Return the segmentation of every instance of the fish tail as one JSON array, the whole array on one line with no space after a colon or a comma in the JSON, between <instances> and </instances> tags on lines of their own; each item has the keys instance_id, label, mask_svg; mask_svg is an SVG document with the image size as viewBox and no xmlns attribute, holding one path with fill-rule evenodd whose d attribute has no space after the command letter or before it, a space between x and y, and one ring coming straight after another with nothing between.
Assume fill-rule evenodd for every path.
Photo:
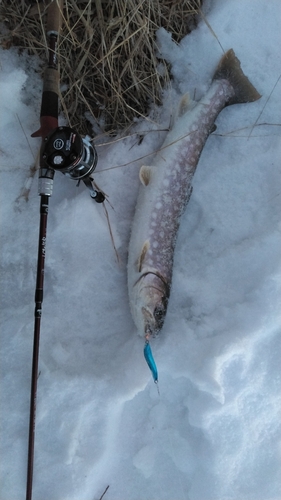
<instances>
[{"instance_id":1,"label":"fish tail","mask_svg":"<svg viewBox=\"0 0 281 500\"><path fill-rule=\"evenodd\" d=\"M217 80L224 79L228 81L233 88L235 93L233 97L230 98L226 105L229 105L239 103L243 103L252 102L258 100L261 96L256 89L245 75L242 70L239 59L236 56L232 48L224 54L219 63L216 70L214 75L213 80Z\"/></svg>"}]
</instances>

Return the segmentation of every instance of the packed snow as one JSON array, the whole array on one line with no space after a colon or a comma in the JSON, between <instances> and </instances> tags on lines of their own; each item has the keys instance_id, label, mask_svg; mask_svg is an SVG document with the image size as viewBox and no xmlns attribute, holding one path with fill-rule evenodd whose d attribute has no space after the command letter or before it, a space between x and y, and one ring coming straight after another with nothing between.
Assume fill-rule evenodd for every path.
<instances>
[{"instance_id":1,"label":"packed snow","mask_svg":"<svg viewBox=\"0 0 281 500\"><path fill-rule=\"evenodd\" d=\"M280 230L279 225L281 192L280 173L280 31L281 5L279 0L212 0L198 27L178 45L164 29L158 32L159 53L171 64L173 83L165 92L162 108L152 108L148 120L139 120L127 137L110 142L98 137L96 143L99 159L95 180L108 195L113 209L107 205L116 247L120 258L117 262L103 208L91 199L87 189L56 173L49 211L46 256L45 285L41 331L36 427L33 500L99 500L104 493L104 500L277 500L281 498L280 463ZM29 137L38 128L42 86L36 59L13 49L1 50L1 310L1 500L18 500L25 497L33 323L40 199L37 195L37 172L32 181L28 175L38 155L40 140ZM233 47L245 72L262 96L258 102L227 107L217 118L217 128L205 145L193 182L193 193L181 222L176 249L171 296L164 328L158 338L151 343L159 374L159 395L143 356L143 340L137 334L130 312L126 280L127 250L139 184L139 166L153 162L153 153L161 146L180 95L187 92L198 100L208 89L215 67L223 52ZM30 189L28 201L23 195Z\"/></svg>"}]
</instances>

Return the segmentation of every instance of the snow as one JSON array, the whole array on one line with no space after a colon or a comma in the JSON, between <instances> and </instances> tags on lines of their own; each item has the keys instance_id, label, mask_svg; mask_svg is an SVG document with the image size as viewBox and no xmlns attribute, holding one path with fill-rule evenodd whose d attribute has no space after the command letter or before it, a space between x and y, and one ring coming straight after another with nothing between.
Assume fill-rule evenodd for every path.
<instances>
[{"instance_id":1,"label":"snow","mask_svg":"<svg viewBox=\"0 0 281 500\"><path fill-rule=\"evenodd\" d=\"M98 500L109 484L103 500L276 500L280 498L280 228L280 20L281 8L279 0L213 0L206 15L215 36L204 21L177 46L162 29L158 36L159 50L172 65L174 84L166 93L163 109L151 111L150 121L136 123L135 132L148 131L139 145L137 134L107 145L97 144L99 159L95 180L108 193L114 210L108 208L115 241L121 260L118 264L113 250L103 209L91 199L86 189L56 173L48 221L45 285L41 333L36 428L33 497L39 500ZM25 493L34 302L39 216L36 173L27 202L19 196L38 152L40 141L29 137L38 127L42 83L36 71L37 60L12 50L1 50L1 310L1 500L19 500ZM207 90L215 67L222 53L220 45L226 50L232 47L241 61L242 67L262 96L258 102L227 107L218 117L216 132L207 140L193 183L193 193L181 223L175 255L172 291L164 329L152 346L159 373L159 396L143 356L143 340L137 336L129 308L126 281L127 248L139 183L138 172L140 166L151 161L148 155L161 146L166 134L156 130L165 128L179 94L188 92L197 98Z\"/></svg>"}]
</instances>

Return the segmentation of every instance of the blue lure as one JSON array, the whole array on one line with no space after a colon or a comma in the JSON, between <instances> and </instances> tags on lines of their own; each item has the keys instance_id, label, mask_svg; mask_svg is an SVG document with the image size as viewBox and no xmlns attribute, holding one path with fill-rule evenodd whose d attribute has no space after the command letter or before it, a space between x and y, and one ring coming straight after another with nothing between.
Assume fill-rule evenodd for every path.
<instances>
[{"instance_id":1,"label":"blue lure","mask_svg":"<svg viewBox=\"0 0 281 500\"><path fill-rule=\"evenodd\" d=\"M157 369L156 364L153 357L150 345L147 339L146 340L144 348L144 356L147 363L152 373L153 378L155 383L157 384L158 382L158 373Z\"/></svg>"}]
</instances>

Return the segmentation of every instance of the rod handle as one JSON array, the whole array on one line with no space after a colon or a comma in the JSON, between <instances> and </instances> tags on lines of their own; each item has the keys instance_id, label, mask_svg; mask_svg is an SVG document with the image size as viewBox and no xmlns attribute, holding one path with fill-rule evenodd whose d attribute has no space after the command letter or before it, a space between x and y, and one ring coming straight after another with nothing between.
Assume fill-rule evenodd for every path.
<instances>
[{"instance_id":1,"label":"rod handle","mask_svg":"<svg viewBox=\"0 0 281 500\"><path fill-rule=\"evenodd\" d=\"M61 27L61 23L63 4L63 0L52 0L52 1L48 8L47 22L46 27L46 32L48 36L50 33L54 33L59 34Z\"/></svg>"}]
</instances>

